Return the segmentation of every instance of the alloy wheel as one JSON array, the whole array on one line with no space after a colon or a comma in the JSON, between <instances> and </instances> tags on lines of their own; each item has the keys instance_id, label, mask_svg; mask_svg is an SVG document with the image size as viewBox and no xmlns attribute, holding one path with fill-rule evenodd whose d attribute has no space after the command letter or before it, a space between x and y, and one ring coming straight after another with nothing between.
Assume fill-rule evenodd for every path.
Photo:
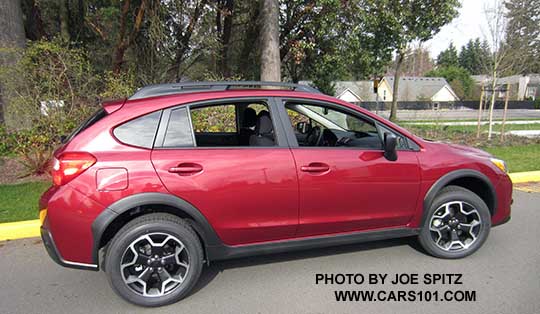
<instances>
[{"instance_id":1,"label":"alloy wheel","mask_svg":"<svg viewBox=\"0 0 540 314\"><path fill-rule=\"evenodd\" d=\"M434 213L430 219L429 228L432 240L442 250L450 252L462 251L468 249L477 239L481 231L482 225L481 215L475 207L468 203L460 201L452 201L441 205Z\"/></svg>"},{"instance_id":2,"label":"alloy wheel","mask_svg":"<svg viewBox=\"0 0 540 314\"><path fill-rule=\"evenodd\" d=\"M122 256L120 268L123 281L131 290L139 295L146 297L160 297L170 293L182 285L189 271L189 253L185 245L177 238L169 234L156 232L143 235L132 242L124 252Z\"/></svg>"}]
</instances>

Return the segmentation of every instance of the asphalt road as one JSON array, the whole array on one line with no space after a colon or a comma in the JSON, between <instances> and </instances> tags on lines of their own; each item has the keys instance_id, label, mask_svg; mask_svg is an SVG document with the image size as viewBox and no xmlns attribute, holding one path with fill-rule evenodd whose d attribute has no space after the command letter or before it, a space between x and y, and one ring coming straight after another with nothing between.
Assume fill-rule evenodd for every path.
<instances>
[{"instance_id":1,"label":"asphalt road","mask_svg":"<svg viewBox=\"0 0 540 314\"><path fill-rule=\"evenodd\" d=\"M512 222L493 229L487 242L481 250L466 259L452 261L435 259L425 255L418 250L413 239L403 239L296 253L284 254L216 263L205 271L200 284L191 296L177 304L155 309L145 309L128 304L117 297L109 287L104 273L64 269L51 262L38 239L5 242L0 244L0 313L212 313L507 313L540 313L540 205L540 193L515 192ZM476 290L476 302L335 302L334 290L354 290L416 290L438 291L453 290ZM416 273L420 275L436 273L448 274L457 273L462 274L461 285L390 285L315 285L316 273L334 273L389 274Z\"/></svg>"}]
</instances>

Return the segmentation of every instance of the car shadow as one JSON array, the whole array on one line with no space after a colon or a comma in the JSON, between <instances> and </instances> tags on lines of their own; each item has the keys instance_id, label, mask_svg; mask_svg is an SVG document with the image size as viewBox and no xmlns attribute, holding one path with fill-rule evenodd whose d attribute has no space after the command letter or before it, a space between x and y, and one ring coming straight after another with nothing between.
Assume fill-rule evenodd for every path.
<instances>
[{"instance_id":1,"label":"car shadow","mask_svg":"<svg viewBox=\"0 0 540 314\"><path fill-rule=\"evenodd\" d=\"M230 269L277 263L300 260L358 252L376 249L407 245L419 252L426 254L419 244L416 237L401 238L362 243L322 248L289 252L255 256L222 261L211 262L209 266L205 267L198 282L189 295L193 295L213 281L221 272Z\"/></svg>"}]
</instances>

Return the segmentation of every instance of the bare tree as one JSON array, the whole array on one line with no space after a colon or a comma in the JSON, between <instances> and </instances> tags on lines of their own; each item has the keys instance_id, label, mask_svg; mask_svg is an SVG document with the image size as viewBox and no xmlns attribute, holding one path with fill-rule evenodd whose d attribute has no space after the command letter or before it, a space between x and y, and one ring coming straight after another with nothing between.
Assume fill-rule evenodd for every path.
<instances>
[{"instance_id":1,"label":"bare tree","mask_svg":"<svg viewBox=\"0 0 540 314\"><path fill-rule=\"evenodd\" d=\"M13 51L14 48L23 48L25 44L25 34L23 20L23 15L20 0L1 0L0 5L0 68L4 68L17 62L17 55ZM9 100L9 95L2 93L2 82L0 82L0 123L4 122L4 110Z\"/></svg>"},{"instance_id":2,"label":"bare tree","mask_svg":"<svg viewBox=\"0 0 540 314\"><path fill-rule=\"evenodd\" d=\"M221 46L219 57L219 70L224 77L230 77L231 73L229 65L229 52L232 35L234 11L234 0L217 0L216 17L215 16L216 24L216 29L218 37L219 42Z\"/></svg>"},{"instance_id":3,"label":"bare tree","mask_svg":"<svg viewBox=\"0 0 540 314\"><path fill-rule=\"evenodd\" d=\"M124 62L124 56L127 50L133 43L135 39L141 28L145 14L147 5L148 5L147 0L142 0L139 7L137 8L134 21L132 30L128 33L128 22L130 10L131 2L130 0L125 0L122 7L120 23L120 28L118 41L115 48L113 59L113 71L116 75L120 73Z\"/></svg>"},{"instance_id":4,"label":"bare tree","mask_svg":"<svg viewBox=\"0 0 540 314\"><path fill-rule=\"evenodd\" d=\"M485 86L485 82L482 82L481 85L481 92L479 104L478 113L477 132L476 137L479 138L480 138L481 127L482 113L482 112L484 108L484 104Z\"/></svg>"},{"instance_id":5,"label":"bare tree","mask_svg":"<svg viewBox=\"0 0 540 314\"><path fill-rule=\"evenodd\" d=\"M513 59L517 57L515 52L505 42L505 33L507 26L507 22L504 1L498 0L494 0L491 5L487 5L484 9L484 13L487 21L487 31L484 31L484 36L490 45L490 54L487 66L485 66L490 76L489 88L488 91L491 92L489 110L489 119L488 140L492 139L493 127L493 113L496 99L497 85L497 81L501 73L506 73L513 68Z\"/></svg>"},{"instance_id":6,"label":"bare tree","mask_svg":"<svg viewBox=\"0 0 540 314\"><path fill-rule=\"evenodd\" d=\"M261 0L262 7L261 11L262 19L262 24L260 32L261 48L261 81L281 81L281 68L279 42L279 4L278 0Z\"/></svg>"}]
</instances>

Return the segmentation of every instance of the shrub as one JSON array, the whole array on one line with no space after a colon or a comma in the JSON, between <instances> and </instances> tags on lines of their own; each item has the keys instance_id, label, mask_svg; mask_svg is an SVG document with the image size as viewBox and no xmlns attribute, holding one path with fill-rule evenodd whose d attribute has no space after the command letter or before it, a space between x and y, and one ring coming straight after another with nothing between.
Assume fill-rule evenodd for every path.
<instances>
[{"instance_id":1,"label":"shrub","mask_svg":"<svg viewBox=\"0 0 540 314\"><path fill-rule=\"evenodd\" d=\"M16 143L15 134L8 132L4 126L0 125L0 157L6 156L10 156L14 154L14 148L16 147Z\"/></svg>"},{"instance_id":2,"label":"shrub","mask_svg":"<svg viewBox=\"0 0 540 314\"><path fill-rule=\"evenodd\" d=\"M8 140L0 146L0 153L8 154L13 153L18 155L29 174L40 174L47 170L47 163L54 149L59 143L61 135L68 135L72 130L97 109L97 105L103 97L110 98L125 97L134 90L133 74L124 74L115 76L111 73L99 74L94 71L84 50L70 45L58 38L51 41L38 41L30 43L25 51L20 51L17 64L1 69L0 74L6 93L9 97L5 112L6 129L1 130L0 135Z\"/></svg>"},{"instance_id":3,"label":"shrub","mask_svg":"<svg viewBox=\"0 0 540 314\"><path fill-rule=\"evenodd\" d=\"M50 134L40 132L40 128L36 127L31 129L17 132L15 136L16 140L16 146L14 150L16 154L21 158L19 160L28 172L21 175L24 176L31 175L33 174L40 175L46 173L49 169L49 161L56 142L51 142L50 139L51 138Z\"/></svg>"},{"instance_id":4,"label":"shrub","mask_svg":"<svg viewBox=\"0 0 540 314\"><path fill-rule=\"evenodd\" d=\"M107 71L103 76L103 80L104 84L103 90L100 94L100 97L104 99L116 99L130 97L136 89L135 79L135 75L131 72L115 74L111 71Z\"/></svg>"}]
</instances>

